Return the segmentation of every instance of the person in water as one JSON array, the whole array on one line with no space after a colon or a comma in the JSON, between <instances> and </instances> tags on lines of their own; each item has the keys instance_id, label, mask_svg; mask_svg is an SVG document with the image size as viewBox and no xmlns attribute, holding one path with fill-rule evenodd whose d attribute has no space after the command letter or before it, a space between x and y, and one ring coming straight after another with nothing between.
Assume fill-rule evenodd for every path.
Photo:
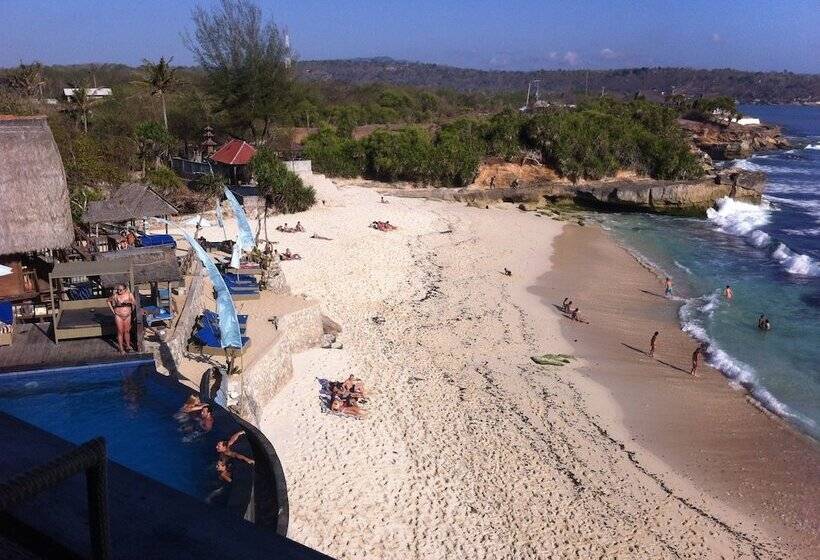
<instances>
[{"instance_id":1,"label":"person in water","mask_svg":"<svg viewBox=\"0 0 820 560\"><path fill-rule=\"evenodd\" d=\"M655 350L656 348L656 341L659 335L659 331L655 331L650 341L650 348L649 355L650 357L654 357Z\"/></svg>"},{"instance_id":2,"label":"person in water","mask_svg":"<svg viewBox=\"0 0 820 560\"><path fill-rule=\"evenodd\" d=\"M700 357L703 351L703 346L698 346L693 353L692 358L692 367L689 374L695 377L700 377L696 372L699 365Z\"/></svg>"},{"instance_id":3,"label":"person in water","mask_svg":"<svg viewBox=\"0 0 820 560\"><path fill-rule=\"evenodd\" d=\"M761 315L758 320L758 328L761 330L767 331L771 329L771 325L768 319L765 315L766 314L761 314Z\"/></svg>"},{"instance_id":4,"label":"person in water","mask_svg":"<svg viewBox=\"0 0 820 560\"><path fill-rule=\"evenodd\" d=\"M132 313L135 306L135 302L133 294L128 290L124 284L121 283L116 285L115 290L108 302L109 307L114 315L117 334L117 340L119 351L122 355L132 350L131 345L131 329Z\"/></svg>"},{"instance_id":5,"label":"person in water","mask_svg":"<svg viewBox=\"0 0 820 560\"><path fill-rule=\"evenodd\" d=\"M213 428L214 420L212 409L210 405L205 405L200 412L200 421L199 419L200 428L205 432L209 432Z\"/></svg>"},{"instance_id":6,"label":"person in water","mask_svg":"<svg viewBox=\"0 0 820 560\"><path fill-rule=\"evenodd\" d=\"M665 296L668 297L672 297L673 293L673 283L671 278L667 277L665 283Z\"/></svg>"},{"instance_id":7,"label":"person in water","mask_svg":"<svg viewBox=\"0 0 820 560\"><path fill-rule=\"evenodd\" d=\"M733 292L731 286L727 284L724 290L724 297L728 300L732 300L733 296Z\"/></svg>"},{"instance_id":8,"label":"person in water","mask_svg":"<svg viewBox=\"0 0 820 560\"><path fill-rule=\"evenodd\" d=\"M231 449L232 447L240 437L246 434L245 430L240 430L232 435L227 441L222 440L216 443L216 450L219 455L219 460L223 461L227 463L231 458L241 460L252 465L256 462L252 459Z\"/></svg>"}]
</instances>

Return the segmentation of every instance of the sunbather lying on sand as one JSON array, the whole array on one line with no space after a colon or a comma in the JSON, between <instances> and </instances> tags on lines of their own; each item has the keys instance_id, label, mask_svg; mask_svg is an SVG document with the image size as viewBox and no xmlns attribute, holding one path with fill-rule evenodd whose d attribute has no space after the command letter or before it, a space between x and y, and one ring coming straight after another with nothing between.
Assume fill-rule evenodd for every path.
<instances>
[{"instance_id":1,"label":"sunbather lying on sand","mask_svg":"<svg viewBox=\"0 0 820 560\"><path fill-rule=\"evenodd\" d=\"M358 378L351 374L345 381L341 383L342 388L348 392L353 396L357 398L361 398L366 397L366 391L362 380Z\"/></svg>"},{"instance_id":2,"label":"sunbather lying on sand","mask_svg":"<svg viewBox=\"0 0 820 560\"><path fill-rule=\"evenodd\" d=\"M326 240L332 240L332 239L327 237L321 236L315 233L312 236L311 234L311 239Z\"/></svg>"},{"instance_id":3,"label":"sunbather lying on sand","mask_svg":"<svg viewBox=\"0 0 820 560\"><path fill-rule=\"evenodd\" d=\"M366 416L369 413L350 400L345 400L336 396L332 396L330 409L334 412L351 416L362 417Z\"/></svg>"},{"instance_id":4,"label":"sunbather lying on sand","mask_svg":"<svg viewBox=\"0 0 820 560\"><path fill-rule=\"evenodd\" d=\"M395 230L398 228L387 221L382 222L380 221L373 221L370 227L371 227L380 231L390 231Z\"/></svg>"},{"instance_id":5,"label":"sunbather lying on sand","mask_svg":"<svg viewBox=\"0 0 820 560\"><path fill-rule=\"evenodd\" d=\"M301 260L302 256L297 253L292 253L288 247L284 252L279 255L280 260L284 261L291 260Z\"/></svg>"}]
</instances>

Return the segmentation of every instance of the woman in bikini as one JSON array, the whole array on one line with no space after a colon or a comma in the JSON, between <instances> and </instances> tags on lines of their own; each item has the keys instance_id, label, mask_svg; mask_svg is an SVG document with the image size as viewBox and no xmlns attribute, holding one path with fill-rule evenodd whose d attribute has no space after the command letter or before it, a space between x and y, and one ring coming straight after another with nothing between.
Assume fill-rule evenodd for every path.
<instances>
[{"instance_id":1,"label":"woman in bikini","mask_svg":"<svg viewBox=\"0 0 820 560\"><path fill-rule=\"evenodd\" d=\"M131 350L131 326L132 314L134 307L134 297L124 284L117 284L114 293L108 301L109 306L115 317L115 321L117 332L117 341L120 353L123 354Z\"/></svg>"}]
</instances>

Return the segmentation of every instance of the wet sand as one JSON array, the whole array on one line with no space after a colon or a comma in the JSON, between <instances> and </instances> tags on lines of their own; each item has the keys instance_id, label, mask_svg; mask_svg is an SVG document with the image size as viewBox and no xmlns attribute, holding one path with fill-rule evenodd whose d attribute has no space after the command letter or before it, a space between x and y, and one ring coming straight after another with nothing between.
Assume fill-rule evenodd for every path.
<instances>
[{"instance_id":1,"label":"wet sand","mask_svg":"<svg viewBox=\"0 0 820 560\"><path fill-rule=\"evenodd\" d=\"M653 362L620 342L640 349L654 323L665 325L658 356L673 365L687 364L693 344L677 331L671 305L639 290L658 291L655 279L597 230L572 226L501 204L486 210L427 200L391 198L383 205L376 190L349 185L343 189L319 175L306 177L325 204L290 218L333 240L319 242L305 234L276 238L305 257L283 267L292 289L322 302L324 312L342 326L343 350L312 349L294 357L294 376L265 410L260 426L276 448L285 469L290 503L290 537L338 558L654 558L783 558L812 556L813 534L794 537L801 508L807 534L817 519L811 506L817 484L809 469L818 463L802 440L749 405L714 372L693 383L686 373ZM375 392L365 407L369 417L359 420L323 413L319 399L320 380L343 378L353 373ZM572 324L551 305L569 294L577 298L593 325ZM576 360L564 367L538 366L529 357L547 352L576 354ZM760 510L727 492L758 492L763 499ZM388 220L400 229L386 234L367 227L373 219ZM565 259L567 241L573 242L582 258ZM802 463L791 481L784 466ZM777 461L776 454L792 454L795 462ZM773 521L782 513L792 524ZM763 472L764 460L775 474ZM665 350L678 344L675 356Z\"/></svg>"},{"instance_id":2,"label":"wet sand","mask_svg":"<svg viewBox=\"0 0 820 560\"><path fill-rule=\"evenodd\" d=\"M820 454L817 443L755 405L742 389L732 388L724 376L702 363L699 378L690 377L691 355L698 344L680 330L676 314L679 303L663 298L664 283L597 227L570 226L556 239L552 270L540 278L533 290L560 316L559 310L552 306L568 296L580 306L580 315L591 324L581 324L562 317L561 331L587 363L582 372L604 387L620 408L620 426L612 425L614 431L648 451L701 491L741 512L780 543L791 557L818 558L820 549L817 527L820 510ZM654 360L648 356L649 340L655 330L660 331Z\"/></svg>"}]
</instances>

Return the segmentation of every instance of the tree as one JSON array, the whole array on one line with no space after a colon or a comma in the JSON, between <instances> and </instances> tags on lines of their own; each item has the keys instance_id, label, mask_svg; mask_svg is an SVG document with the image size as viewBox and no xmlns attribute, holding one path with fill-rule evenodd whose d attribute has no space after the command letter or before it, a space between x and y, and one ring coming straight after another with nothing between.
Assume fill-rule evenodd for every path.
<instances>
[{"instance_id":1,"label":"tree","mask_svg":"<svg viewBox=\"0 0 820 560\"><path fill-rule=\"evenodd\" d=\"M34 62L28 65L21 62L18 67L13 69L7 73L5 80L9 88L23 98L41 98L43 89L46 83L43 73L43 65L39 62Z\"/></svg>"},{"instance_id":2,"label":"tree","mask_svg":"<svg viewBox=\"0 0 820 560\"><path fill-rule=\"evenodd\" d=\"M73 93L68 97L69 111L77 120L83 124L83 129L84 133L88 133L88 119L93 100L89 94L89 89L84 83L79 86L72 85Z\"/></svg>"},{"instance_id":3,"label":"tree","mask_svg":"<svg viewBox=\"0 0 820 560\"><path fill-rule=\"evenodd\" d=\"M185 35L186 44L206 73L208 90L217 101L216 112L225 114L228 124L236 128L237 137L248 131L258 144L264 141L275 118L288 114L287 108L292 104L292 76L289 61L292 57L291 51L276 25L271 21L264 24L260 8L249 0L220 0L217 9L210 13L198 6L193 13L194 28L193 35Z\"/></svg>"},{"instance_id":4,"label":"tree","mask_svg":"<svg viewBox=\"0 0 820 560\"><path fill-rule=\"evenodd\" d=\"M139 157L142 162L142 172L144 177L146 174L146 162L150 160L154 160L154 167L158 166L160 158L170 150L174 143L174 137L158 123L151 121L147 121L137 124L135 131L135 138L139 147Z\"/></svg>"},{"instance_id":5,"label":"tree","mask_svg":"<svg viewBox=\"0 0 820 560\"><path fill-rule=\"evenodd\" d=\"M156 64L146 59L143 60L143 73L141 79L136 82L134 82L148 88L152 96L160 96L164 126L166 131L169 129L166 105L166 94L178 87L179 81L176 75L176 70L171 67L172 57L167 60L163 56Z\"/></svg>"},{"instance_id":6,"label":"tree","mask_svg":"<svg viewBox=\"0 0 820 560\"><path fill-rule=\"evenodd\" d=\"M263 147L258 150L251 161L251 166L257 182L257 189L264 198L265 204L264 216L265 220L265 237L267 241L267 217L269 209L272 206L284 213L300 212L309 209L315 202L315 192L312 187L304 185L301 179L287 168L275 155L272 150Z\"/></svg>"}]
</instances>

